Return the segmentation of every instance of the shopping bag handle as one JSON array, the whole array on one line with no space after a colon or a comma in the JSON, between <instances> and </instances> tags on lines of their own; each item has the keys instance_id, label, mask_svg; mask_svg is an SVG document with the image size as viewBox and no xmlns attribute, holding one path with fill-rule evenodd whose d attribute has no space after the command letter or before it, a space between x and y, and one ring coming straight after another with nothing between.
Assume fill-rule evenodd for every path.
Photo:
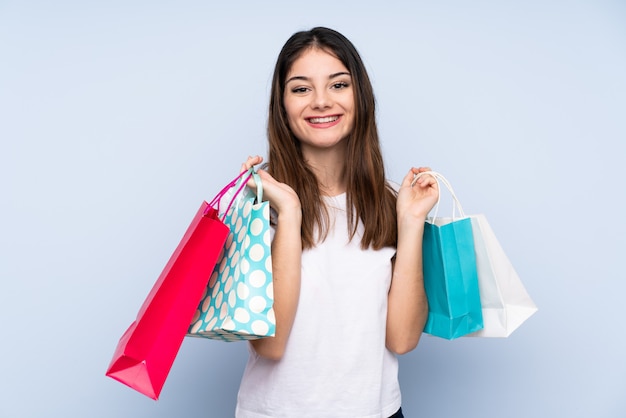
<instances>
[{"instance_id":1,"label":"shopping bag handle","mask_svg":"<svg viewBox=\"0 0 626 418\"><path fill-rule=\"evenodd\" d=\"M213 208L217 205L216 209L219 214L219 209L221 201L223 197L229 190L237 185L240 181L241 183L229 202L227 209L224 213L223 219L226 214L241 191L245 186L250 178L254 174L254 169L250 168L249 170L243 171L232 180L219 192L216 195L209 203L205 210L204 215L212 208ZM241 180L245 177L245 181L241 181Z\"/></svg>"},{"instance_id":2,"label":"shopping bag handle","mask_svg":"<svg viewBox=\"0 0 626 418\"><path fill-rule=\"evenodd\" d=\"M411 186L413 186L417 180L419 178L424 175L430 175L435 178L435 179L439 185L443 184L447 188L451 195L453 199L452 219L456 219L455 216L458 208L459 218L465 218L466 216L460 203L451 185L447 179L441 174L437 172L433 171L420 172L420 173L416 175L412 181ZM437 218L439 207L441 193L439 193L435 207L434 217L432 217L433 221ZM441 186L439 189L441 190Z\"/></svg>"},{"instance_id":3,"label":"shopping bag handle","mask_svg":"<svg viewBox=\"0 0 626 418\"><path fill-rule=\"evenodd\" d=\"M257 193L256 200L257 203L262 203L263 192L263 188L262 183L260 177L256 171L252 171L251 175L256 185L256 189Z\"/></svg>"},{"instance_id":4,"label":"shopping bag handle","mask_svg":"<svg viewBox=\"0 0 626 418\"><path fill-rule=\"evenodd\" d=\"M241 191L247 184L248 180L252 177L255 183L257 192L256 199L257 204L262 202L263 190L261 180L259 175L251 168L247 171L250 173L240 185L230 201L228 206L222 217L222 221L224 221L228 212L232 206L238 199ZM219 207L218 210L219 213Z\"/></svg>"}]
</instances>

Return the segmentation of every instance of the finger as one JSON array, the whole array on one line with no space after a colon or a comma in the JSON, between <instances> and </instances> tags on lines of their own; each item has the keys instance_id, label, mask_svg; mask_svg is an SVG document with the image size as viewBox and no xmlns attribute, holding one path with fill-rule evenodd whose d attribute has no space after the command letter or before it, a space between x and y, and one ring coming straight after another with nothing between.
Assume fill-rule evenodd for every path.
<instances>
[{"instance_id":1,"label":"finger","mask_svg":"<svg viewBox=\"0 0 626 418\"><path fill-rule=\"evenodd\" d=\"M419 182L420 186L424 188L431 187L436 187L438 184L437 180L432 176L430 175L425 175L419 179L423 181Z\"/></svg>"},{"instance_id":2,"label":"finger","mask_svg":"<svg viewBox=\"0 0 626 418\"><path fill-rule=\"evenodd\" d=\"M433 176L429 175L426 175L422 174L433 170L429 167L421 167L417 168L413 167L411 170L414 175L411 185L418 184L422 186L426 184L426 185L430 184L430 180L429 183L424 183L428 180L425 179L429 179L433 181L436 181Z\"/></svg>"},{"instance_id":3,"label":"finger","mask_svg":"<svg viewBox=\"0 0 626 418\"><path fill-rule=\"evenodd\" d=\"M260 163L263 161L262 157L257 155L258 156L249 156L246 161L242 164L241 169L242 172L247 170Z\"/></svg>"},{"instance_id":4,"label":"finger","mask_svg":"<svg viewBox=\"0 0 626 418\"><path fill-rule=\"evenodd\" d=\"M410 186L412 187L414 186L416 182L418 182L420 177L417 176L420 174L420 169L415 167L412 167L409 172L410 176L411 174L411 179Z\"/></svg>"},{"instance_id":5,"label":"finger","mask_svg":"<svg viewBox=\"0 0 626 418\"><path fill-rule=\"evenodd\" d=\"M401 183L402 186L412 186L413 183L415 179L415 174L412 169L408 171L408 172L403 179Z\"/></svg>"},{"instance_id":6,"label":"finger","mask_svg":"<svg viewBox=\"0 0 626 418\"><path fill-rule=\"evenodd\" d=\"M261 179L261 180L265 182L268 181L276 182L276 181L267 171L262 169L259 169L258 168L257 173Z\"/></svg>"}]
</instances>

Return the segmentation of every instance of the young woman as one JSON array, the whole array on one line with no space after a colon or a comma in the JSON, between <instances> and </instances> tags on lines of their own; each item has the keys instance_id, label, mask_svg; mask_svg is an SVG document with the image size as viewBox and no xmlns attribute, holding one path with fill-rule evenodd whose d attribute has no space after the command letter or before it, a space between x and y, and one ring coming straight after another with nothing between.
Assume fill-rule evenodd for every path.
<instances>
[{"instance_id":1,"label":"young woman","mask_svg":"<svg viewBox=\"0 0 626 418\"><path fill-rule=\"evenodd\" d=\"M386 179L375 119L375 102L371 84L359 54L349 40L337 32L323 27L293 34L280 52L273 77L268 127L269 153L265 169L258 171L275 216L272 252L275 310L277 327L275 337L252 341L249 360L239 390L236 414L239 418L295 417L370 418L402 417L397 356L416 348L426 320L428 307L423 284L422 261L423 222L438 198L437 182L427 174L414 181L415 175L429 168L410 168L399 187L393 188ZM242 166L242 171L261 163L263 158L256 156L248 159Z\"/></svg>"}]
</instances>

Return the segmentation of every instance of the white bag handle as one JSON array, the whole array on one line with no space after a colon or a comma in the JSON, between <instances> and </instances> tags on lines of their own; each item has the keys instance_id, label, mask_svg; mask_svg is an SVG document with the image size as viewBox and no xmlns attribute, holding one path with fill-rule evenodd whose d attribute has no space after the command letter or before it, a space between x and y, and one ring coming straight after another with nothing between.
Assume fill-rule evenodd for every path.
<instances>
[{"instance_id":1,"label":"white bag handle","mask_svg":"<svg viewBox=\"0 0 626 418\"><path fill-rule=\"evenodd\" d=\"M460 203L451 185L447 179L441 174L437 172L433 171L425 171L427 172L422 172L414 176L411 186L413 186L419 177L426 175L430 175L434 177L437 182L439 186L443 183L446 187L450 193L453 199L452 219L456 219L455 215L458 207L459 217L464 219L466 216ZM441 186L439 188L440 192L438 196L437 202L435 208L434 216L432 217L433 221L437 218L439 207L440 198L441 192Z\"/></svg>"}]
</instances>

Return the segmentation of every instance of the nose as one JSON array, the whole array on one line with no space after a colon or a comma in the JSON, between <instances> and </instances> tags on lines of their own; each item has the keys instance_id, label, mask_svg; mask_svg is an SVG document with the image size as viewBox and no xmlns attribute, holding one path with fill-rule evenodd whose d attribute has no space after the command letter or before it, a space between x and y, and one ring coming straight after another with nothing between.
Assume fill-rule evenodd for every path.
<instances>
[{"instance_id":1,"label":"nose","mask_svg":"<svg viewBox=\"0 0 626 418\"><path fill-rule=\"evenodd\" d=\"M332 107L332 99L329 94L325 89L320 90L315 90L314 95L313 93L311 107L314 109L324 109Z\"/></svg>"}]
</instances>

